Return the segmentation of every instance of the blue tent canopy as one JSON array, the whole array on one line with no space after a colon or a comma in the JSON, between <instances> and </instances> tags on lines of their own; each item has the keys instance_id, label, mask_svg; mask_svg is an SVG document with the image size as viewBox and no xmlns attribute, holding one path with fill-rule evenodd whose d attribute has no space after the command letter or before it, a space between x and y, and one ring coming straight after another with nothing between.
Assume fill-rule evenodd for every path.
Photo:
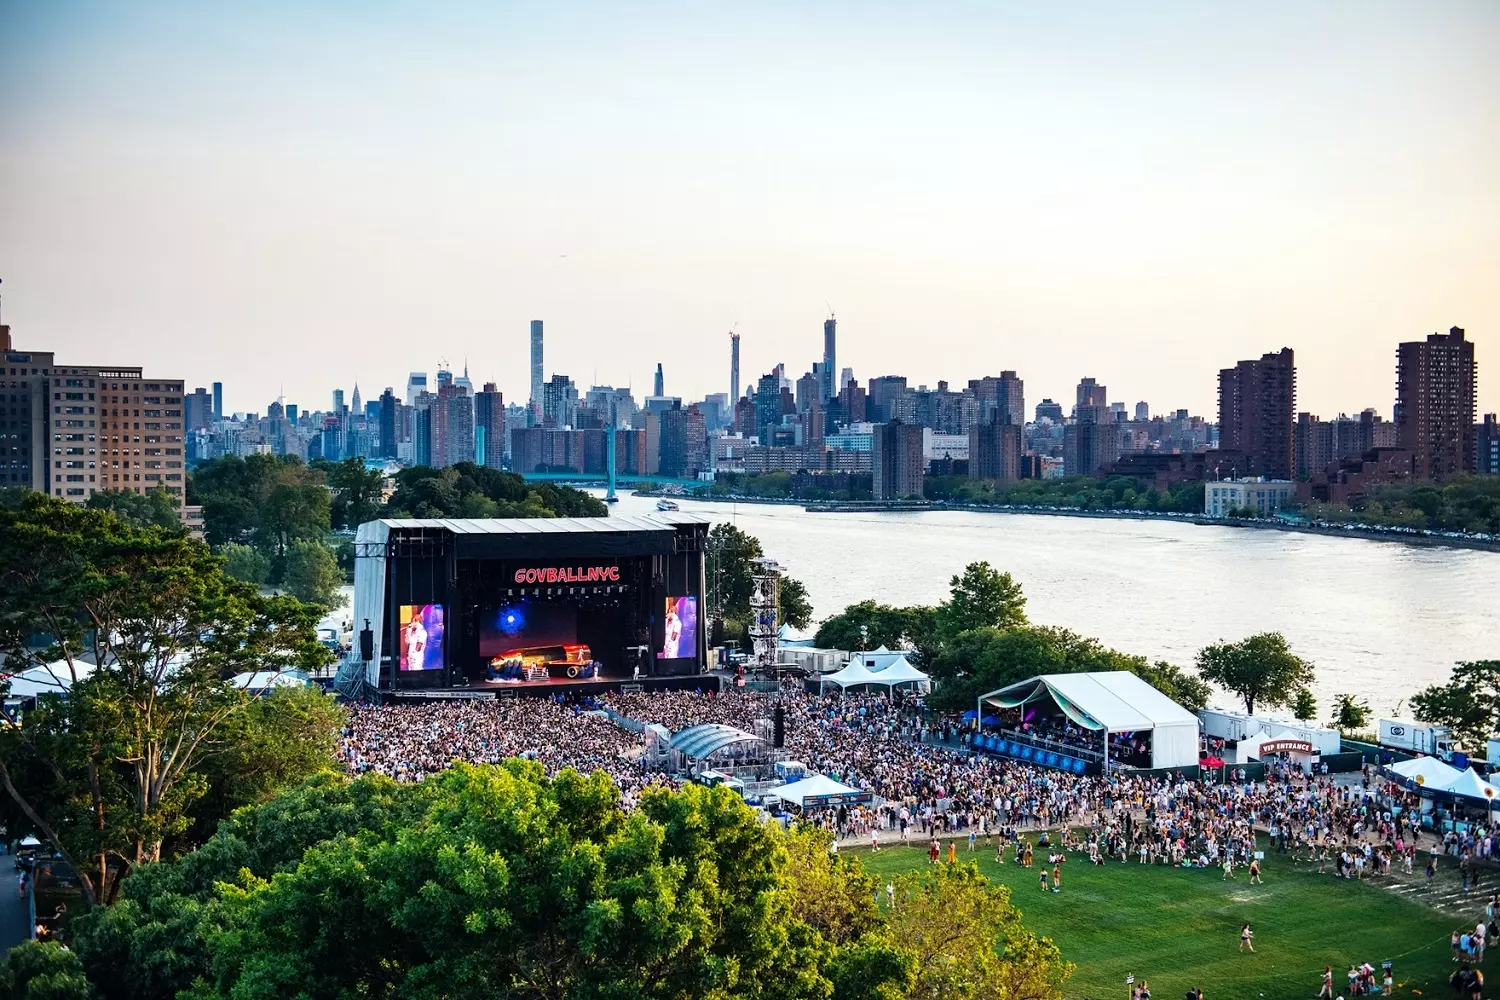
<instances>
[{"instance_id":1,"label":"blue tent canopy","mask_svg":"<svg viewBox=\"0 0 1500 1000\"><path fill-rule=\"evenodd\" d=\"M998 724L1002 721L999 717L991 715L986 715L981 719L981 723L985 725L994 725Z\"/></svg>"},{"instance_id":2,"label":"blue tent canopy","mask_svg":"<svg viewBox=\"0 0 1500 1000\"><path fill-rule=\"evenodd\" d=\"M962 721L971 721L977 717L978 715L977 711L973 710L967 710L962 715Z\"/></svg>"}]
</instances>

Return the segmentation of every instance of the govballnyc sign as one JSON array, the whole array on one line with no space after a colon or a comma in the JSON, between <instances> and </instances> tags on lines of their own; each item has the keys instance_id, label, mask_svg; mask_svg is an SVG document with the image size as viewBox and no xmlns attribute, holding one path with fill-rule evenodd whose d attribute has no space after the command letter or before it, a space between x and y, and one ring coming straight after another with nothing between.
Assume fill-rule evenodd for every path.
<instances>
[{"instance_id":1,"label":"govballnyc sign","mask_svg":"<svg viewBox=\"0 0 1500 1000\"><path fill-rule=\"evenodd\" d=\"M536 567L517 569L514 575L514 582L518 584L563 584L586 583L611 583L618 582L620 578L620 569L618 565L593 565L589 566L547 567Z\"/></svg>"}]
</instances>

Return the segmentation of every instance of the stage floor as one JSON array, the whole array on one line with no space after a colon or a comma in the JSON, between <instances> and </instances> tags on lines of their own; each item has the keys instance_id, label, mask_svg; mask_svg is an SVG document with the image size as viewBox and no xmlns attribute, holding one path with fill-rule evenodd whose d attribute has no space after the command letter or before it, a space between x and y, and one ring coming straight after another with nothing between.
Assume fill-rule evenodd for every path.
<instances>
[{"instance_id":1,"label":"stage floor","mask_svg":"<svg viewBox=\"0 0 1500 1000\"><path fill-rule=\"evenodd\" d=\"M597 678L581 679L554 678L532 681L473 681L467 687L383 692L384 697L399 700L436 700L478 698L487 699L504 697L507 691L526 697L561 695L584 695L617 689L624 685L638 685L646 691L703 689L723 687L723 676L715 673L635 678L629 675L603 675Z\"/></svg>"}]
</instances>

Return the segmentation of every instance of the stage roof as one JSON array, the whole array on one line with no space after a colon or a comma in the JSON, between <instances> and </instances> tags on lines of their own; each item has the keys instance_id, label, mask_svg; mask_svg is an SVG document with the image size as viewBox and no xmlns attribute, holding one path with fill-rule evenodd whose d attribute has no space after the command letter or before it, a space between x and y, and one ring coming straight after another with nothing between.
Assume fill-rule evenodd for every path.
<instances>
[{"instance_id":1,"label":"stage roof","mask_svg":"<svg viewBox=\"0 0 1500 1000\"><path fill-rule=\"evenodd\" d=\"M727 747L740 743L765 743L761 738L742 730L719 724L700 724L684 729L673 736L670 744L671 748L694 760L701 760Z\"/></svg>"},{"instance_id":2,"label":"stage roof","mask_svg":"<svg viewBox=\"0 0 1500 1000\"><path fill-rule=\"evenodd\" d=\"M679 525L712 524L711 520L697 515L674 512L663 512L659 514L589 518L430 519L382 519L378 522L391 530L414 529L441 529L463 535L525 535L588 533L656 532L674 530Z\"/></svg>"}]
</instances>

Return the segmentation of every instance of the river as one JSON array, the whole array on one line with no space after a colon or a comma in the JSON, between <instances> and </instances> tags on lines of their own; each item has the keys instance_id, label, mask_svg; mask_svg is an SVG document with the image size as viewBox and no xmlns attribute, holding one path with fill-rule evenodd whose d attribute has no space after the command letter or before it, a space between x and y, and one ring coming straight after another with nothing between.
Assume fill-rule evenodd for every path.
<instances>
[{"instance_id":1,"label":"river","mask_svg":"<svg viewBox=\"0 0 1500 1000\"><path fill-rule=\"evenodd\" d=\"M806 585L818 619L866 598L892 604L936 603L946 597L950 577L976 559L1012 573L1025 589L1031 621L1067 627L1120 650L1189 667L1203 645L1265 631L1281 631L1297 653L1316 663L1320 718L1327 718L1335 694L1351 692L1367 699L1377 715L1390 716L1416 689L1446 680L1454 662L1500 657L1500 553L1283 532L1156 521L950 511L809 514L798 506L681 501L681 510L735 523ZM623 494L614 510L621 514L653 512L656 500Z\"/></svg>"}]
</instances>

